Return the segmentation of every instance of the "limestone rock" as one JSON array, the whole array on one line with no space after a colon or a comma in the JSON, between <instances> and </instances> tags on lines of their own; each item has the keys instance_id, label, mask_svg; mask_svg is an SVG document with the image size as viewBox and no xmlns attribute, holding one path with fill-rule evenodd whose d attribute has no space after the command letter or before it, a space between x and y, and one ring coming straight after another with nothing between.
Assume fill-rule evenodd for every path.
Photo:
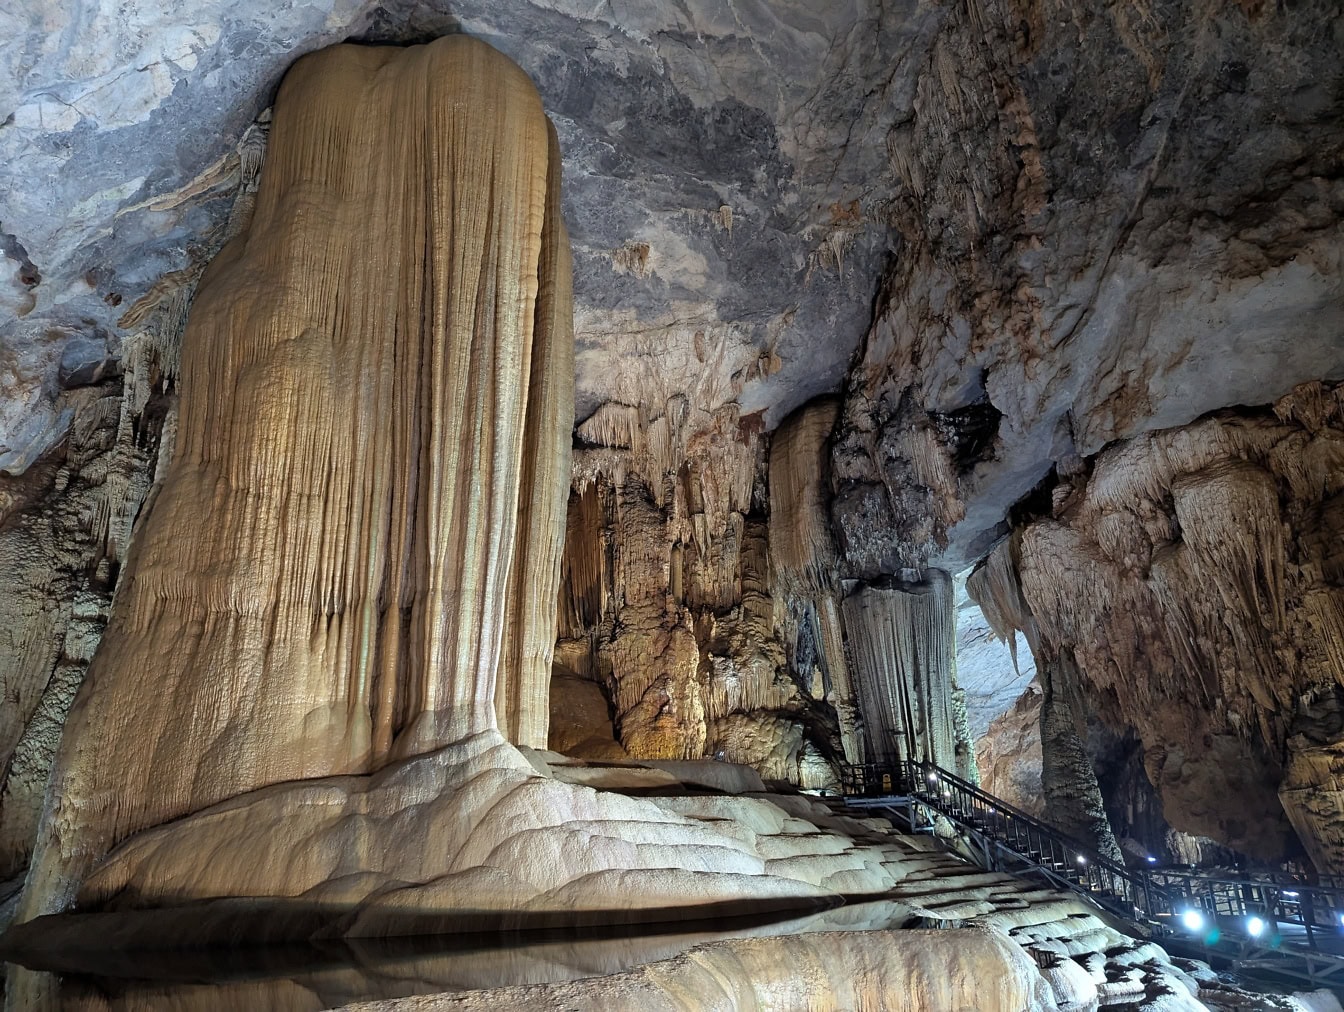
<instances>
[{"instance_id":1,"label":"limestone rock","mask_svg":"<svg viewBox=\"0 0 1344 1012\"><path fill-rule=\"evenodd\" d=\"M989 793L1038 818L1044 814L1045 800L1041 779L1042 763L1040 728L1041 691L1038 685L1033 682L1008 711L998 717L976 744L976 758L981 787Z\"/></svg>"},{"instance_id":2,"label":"limestone rock","mask_svg":"<svg viewBox=\"0 0 1344 1012\"><path fill-rule=\"evenodd\" d=\"M498 704L526 730L546 718L546 658L554 638L553 613L530 599L552 597L568 473L569 323L566 239L558 211L558 153L537 95L521 71L482 43L459 38L413 49L337 47L296 64L277 99L274 138L249 228L210 265L194 304L182 351L182 415L176 449L152 513L127 564L126 585L67 725L24 904L27 915L64 908L93 861L130 834L268 784L370 770L495 725ZM377 229L377 270L370 270L352 241ZM507 627L511 642L500 678L501 640Z\"/></svg>"},{"instance_id":3,"label":"limestone rock","mask_svg":"<svg viewBox=\"0 0 1344 1012\"><path fill-rule=\"evenodd\" d=\"M774 518L795 515L766 496L767 445L755 421L741 418L733 406L709 413L703 405L675 398L659 410L608 404L580 427L561 581L557 682L576 676L600 684L610 704L610 733L633 758L696 759L709 755L749 764L771 780L834 782L834 762L849 752L853 701L843 672L818 687L812 662L797 651L796 614L806 593L778 563L772 539L782 535ZM831 649L844 661L837 626Z\"/></svg>"},{"instance_id":4,"label":"limestone rock","mask_svg":"<svg viewBox=\"0 0 1344 1012\"><path fill-rule=\"evenodd\" d=\"M1020 576L997 569L980 602L1003 601L1015 615L999 622L1031 629L1045 650L1067 656L1078 672L1064 678L1096 714L1118 731L1132 729L1142 743L1145 766L1172 826L1265 858L1281 858L1287 851L1288 823L1275 790L1280 785L1309 854L1328 869L1340 860L1328 829L1303 807L1298 789L1325 783L1309 773L1311 754L1324 755L1338 739L1338 697L1344 673L1338 649L1341 584L1334 533L1344 472L1338 387L1310 383L1270 409L1231 412L1115 445L1092 460L1087 471L1062 484L1054 514L1031 522L1004 545ZM1235 811L1220 801L1236 796Z\"/></svg>"},{"instance_id":5,"label":"limestone rock","mask_svg":"<svg viewBox=\"0 0 1344 1012\"><path fill-rule=\"evenodd\" d=\"M118 321L163 275L201 268L217 247L241 165L232 152L290 64L305 53L349 39L400 44L465 31L510 55L536 82L560 132L568 170L565 214L573 229L579 297L579 418L586 418L605 400L633 401L632 387L644 378L690 392L701 369L696 346L716 348L711 381L743 400L744 412L784 413L816 393L837 388L864 327L886 237L879 181L894 98L908 90L913 58L941 17L935 9L901 9L855 0L820 7L798 0L722 4L712 0L611 10L570 2L468 0L452 6L349 0L310 0L282 8L252 0L124 7L102 0L72 8L29 7L4 16L1 68L12 87L0 112L0 306L0 382L0 468L23 470L66 430L57 376L65 347L104 331L114 357L128 331Z\"/></svg>"},{"instance_id":6,"label":"limestone rock","mask_svg":"<svg viewBox=\"0 0 1344 1012\"><path fill-rule=\"evenodd\" d=\"M838 1009L875 1007L904 1012L975 1009L979 1012L1017 1012L1055 1008L1047 985L1026 955L1001 934L968 930L955 932L839 933L717 943L694 949L684 955L617 976L540 987L499 989L460 996L445 995L348 1006L346 1012L395 1012L549 1006L570 1006L596 1010L710 1008L795 1008Z\"/></svg>"},{"instance_id":7,"label":"limestone rock","mask_svg":"<svg viewBox=\"0 0 1344 1012\"><path fill-rule=\"evenodd\" d=\"M895 184L890 207L901 250L879 293L875 321L849 379L834 448L835 514L855 576L935 565L955 573L984 555L1002 533L1009 510L1056 467L1062 475L1110 442L1188 423L1226 405L1268 403L1304 381L1344 378L1344 288L1339 106L1341 11L1327 0L1286 10L1269 5L1053 7L984 0L950 12L924 58L908 108L887 138Z\"/></svg>"}]
</instances>

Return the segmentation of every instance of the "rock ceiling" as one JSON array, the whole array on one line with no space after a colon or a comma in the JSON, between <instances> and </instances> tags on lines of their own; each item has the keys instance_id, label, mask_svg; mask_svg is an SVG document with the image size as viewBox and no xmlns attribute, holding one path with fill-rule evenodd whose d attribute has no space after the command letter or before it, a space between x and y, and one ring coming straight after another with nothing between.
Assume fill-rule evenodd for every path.
<instances>
[{"instance_id":1,"label":"rock ceiling","mask_svg":"<svg viewBox=\"0 0 1344 1012\"><path fill-rule=\"evenodd\" d=\"M526 3L377 4L337 2L284 5L223 3L99 5L6 14L0 33L10 39L0 63L19 91L4 99L0 140L5 318L0 333L0 466L18 471L59 434L61 380L76 366L117 354L125 312L164 274L196 270L217 244L239 168L234 148L269 102L282 72L302 53L345 39L408 41L461 31L483 38L515 59L538 84L565 151L565 203L576 259L580 419L606 400L648 404L685 391L711 408L737 397L744 413L765 410L772 422L815 393L837 389L867 324L885 242L886 135L895 116L908 109L917 65L941 17L935 9L864 3Z\"/></svg>"},{"instance_id":2,"label":"rock ceiling","mask_svg":"<svg viewBox=\"0 0 1344 1012\"><path fill-rule=\"evenodd\" d=\"M482 37L515 59L537 83L565 151L565 210L574 240L579 421L610 400L654 411L678 394L706 412L735 401L744 416L763 410L766 428L817 393L839 390L860 345L849 424L881 428L902 411L953 417L969 405L990 405L987 451L966 470L931 560L957 569L982 555L1010 507L1056 464L1146 429L1181 424L1224 404L1269 402L1300 381L1344 376L1338 111L1340 13L1325 1L1277 13L1252 2L1203 12L1177 3L1087 13L1057 4L806 3L796 0L660 3L333 3L31 6L2 15L0 65L16 86L0 110L0 271L0 468L18 474L64 433L72 416L63 390L107 371L145 311L191 283L223 237L237 178L256 169L276 81L299 54L345 39L406 42L459 31ZM854 476L868 481L881 462L852 462Z\"/></svg>"}]
</instances>

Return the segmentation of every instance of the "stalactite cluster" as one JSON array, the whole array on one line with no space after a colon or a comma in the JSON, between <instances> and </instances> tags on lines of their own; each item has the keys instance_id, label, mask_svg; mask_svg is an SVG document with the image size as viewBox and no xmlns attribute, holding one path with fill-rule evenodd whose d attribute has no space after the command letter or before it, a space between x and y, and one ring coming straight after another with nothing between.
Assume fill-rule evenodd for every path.
<instances>
[{"instance_id":1,"label":"stalactite cluster","mask_svg":"<svg viewBox=\"0 0 1344 1012\"><path fill-rule=\"evenodd\" d=\"M800 781L835 757L834 719L822 703L828 695L791 669L779 630L780 601L772 559L773 520L767 521L766 443L751 419L741 419L734 404L712 410L679 396L653 415L631 406L606 404L579 428L561 585L556 660L561 677L579 676L599 684L611 702L612 734L633 758L697 758L707 755L751 765L773 779ZM564 699L556 698L553 709L561 727L569 723Z\"/></svg>"},{"instance_id":2,"label":"stalactite cluster","mask_svg":"<svg viewBox=\"0 0 1344 1012\"><path fill-rule=\"evenodd\" d=\"M274 136L249 227L220 253L201 280L182 346L182 421L162 489L130 556L107 632L67 723L24 902L28 914L65 907L90 863L131 833L272 783L370 770L497 725L529 741L544 727L564 489L568 482L573 369L567 242L558 207L559 151L534 89L519 69L480 42L451 38L411 50L340 46L297 62L276 99Z\"/></svg>"},{"instance_id":3,"label":"stalactite cluster","mask_svg":"<svg viewBox=\"0 0 1344 1012\"><path fill-rule=\"evenodd\" d=\"M1267 410L1222 414L1122 443L1096 456L1089 470L1055 487L1051 515L1027 524L995 552L976 583L975 595L1000 629L1024 628L1046 655L1065 658L1077 671L1064 681L1117 730L1133 729L1143 744L1145 766L1173 826L1266 858L1285 856L1289 821L1319 869L1344 869L1344 848L1335 827L1331 758L1339 750L1344 678L1339 649L1344 588L1338 552L1344 482L1344 387L1308 383ZM1223 799L1238 796L1238 811L1229 811Z\"/></svg>"}]
</instances>

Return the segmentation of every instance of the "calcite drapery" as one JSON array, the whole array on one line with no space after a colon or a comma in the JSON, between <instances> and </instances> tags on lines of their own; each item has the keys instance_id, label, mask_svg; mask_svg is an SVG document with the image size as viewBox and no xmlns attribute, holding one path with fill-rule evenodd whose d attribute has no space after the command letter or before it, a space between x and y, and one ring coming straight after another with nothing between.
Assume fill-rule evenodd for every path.
<instances>
[{"instance_id":1,"label":"calcite drapery","mask_svg":"<svg viewBox=\"0 0 1344 1012\"><path fill-rule=\"evenodd\" d=\"M517 67L483 43L455 36L410 49L339 46L300 60L285 79L276 104L273 138L250 228L222 251L202 281L183 342L181 435L159 499L136 544L107 632L67 724L21 916L63 909L89 865L125 836L267 784L369 770L496 726L530 745L543 741L574 390L569 252L558 204L558 148L534 87Z\"/></svg>"},{"instance_id":2,"label":"calcite drapery","mask_svg":"<svg viewBox=\"0 0 1344 1012\"><path fill-rule=\"evenodd\" d=\"M822 676L822 687L835 708L845 757L850 762L863 761L862 740L840 618L839 558L827 510L827 447L840 407L832 398L819 398L802 407L787 418L773 434L769 462L770 488L770 557L783 596L788 604L786 619L794 650L794 663L801 668L809 666L808 659L799 657L799 642L813 646L811 663Z\"/></svg>"},{"instance_id":3,"label":"calcite drapery","mask_svg":"<svg viewBox=\"0 0 1344 1012\"><path fill-rule=\"evenodd\" d=\"M864 712L867 749L870 758L923 760L974 777L971 757L958 739L953 712L955 638L951 580L939 570L929 570L927 582L913 585L866 586L843 600L844 629L855 659L858 693Z\"/></svg>"}]
</instances>

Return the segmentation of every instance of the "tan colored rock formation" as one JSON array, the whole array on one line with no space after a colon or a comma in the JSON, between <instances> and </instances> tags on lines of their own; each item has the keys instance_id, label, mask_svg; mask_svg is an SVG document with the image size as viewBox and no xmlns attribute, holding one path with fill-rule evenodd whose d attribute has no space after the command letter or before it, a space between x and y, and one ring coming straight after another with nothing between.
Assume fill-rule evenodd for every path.
<instances>
[{"instance_id":1,"label":"tan colored rock formation","mask_svg":"<svg viewBox=\"0 0 1344 1012\"><path fill-rule=\"evenodd\" d=\"M840 614L839 557L830 527L828 467L829 441L839 412L839 401L819 398L788 416L772 436L770 458L770 557L786 608L784 620L786 641L794 644L793 657L795 669L814 669L821 678L822 688L837 713L844 756L851 762L861 762L864 756L855 693L846 653Z\"/></svg>"},{"instance_id":2,"label":"tan colored rock formation","mask_svg":"<svg viewBox=\"0 0 1344 1012\"><path fill-rule=\"evenodd\" d=\"M1312 383L1267 411L1226 414L1122 443L1097 456L1089 472L1055 489L1053 515L1025 526L1011 546L1021 587L1002 558L981 601L1006 627L1032 625L1045 652L1065 654L1077 665L1077 690L1100 717L1119 729L1134 728L1142 742L1147 770L1173 826L1269 859L1283 856L1289 832L1276 787L1305 846L1321 870L1344 870L1336 837L1303 798L1330 792L1330 763L1316 761L1337 743L1344 664L1337 645L1344 640L1344 573L1337 559L1344 483L1344 419L1341 389ZM1239 798L1235 811L1226 808L1226 797Z\"/></svg>"},{"instance_id":3,"label":"tan colored rock formation","mask_svg":"<svg viewBox=\"0 0 1344 1012\"><path fill-rule=\"evenodd\" d=\"M765 517L764 442L755 419L741 419L734 404L710 410L715 394L711 388L690 399L679 395L653 411L608 402L577 429L582 448L576 457L559 606L556 685L574 686L571 674L600 683L611 705L614 735L631 757L679 759L715 755L752 766L773 780L832 782L835 772L824 770L837 754L834 713L849 703L841 653L840 694L791 663L788 594L774 560L774 509ZM572 723L563 698L553 708L563 723Z\"/></svg>"},{"instance_id":4,"label":"tan colored rock formation","mask_svg":"<svg viewBox=\"0 0 1344 1012\"><path fill-rule=\"evenodd\" d=\"M161 494L131 555L112 621L66 727L24 906L27 915L66 907L91 863L128 835L272 783L370 771L496 725L497 700L511 732L533 741L546 712L545 660L554 637L550 609L532 600L554 576L568 467L567 419L572 396L566 242L557 204L559 166L555 142L532 85L511 63L477 41L452 37L415 49L337 47L296 63L277 99L274 136L250 228L221 252L201 283L183 345L181 433ZM511 641L501 679L501 645L507 628Z\"/></svg>"}]
</instances>

